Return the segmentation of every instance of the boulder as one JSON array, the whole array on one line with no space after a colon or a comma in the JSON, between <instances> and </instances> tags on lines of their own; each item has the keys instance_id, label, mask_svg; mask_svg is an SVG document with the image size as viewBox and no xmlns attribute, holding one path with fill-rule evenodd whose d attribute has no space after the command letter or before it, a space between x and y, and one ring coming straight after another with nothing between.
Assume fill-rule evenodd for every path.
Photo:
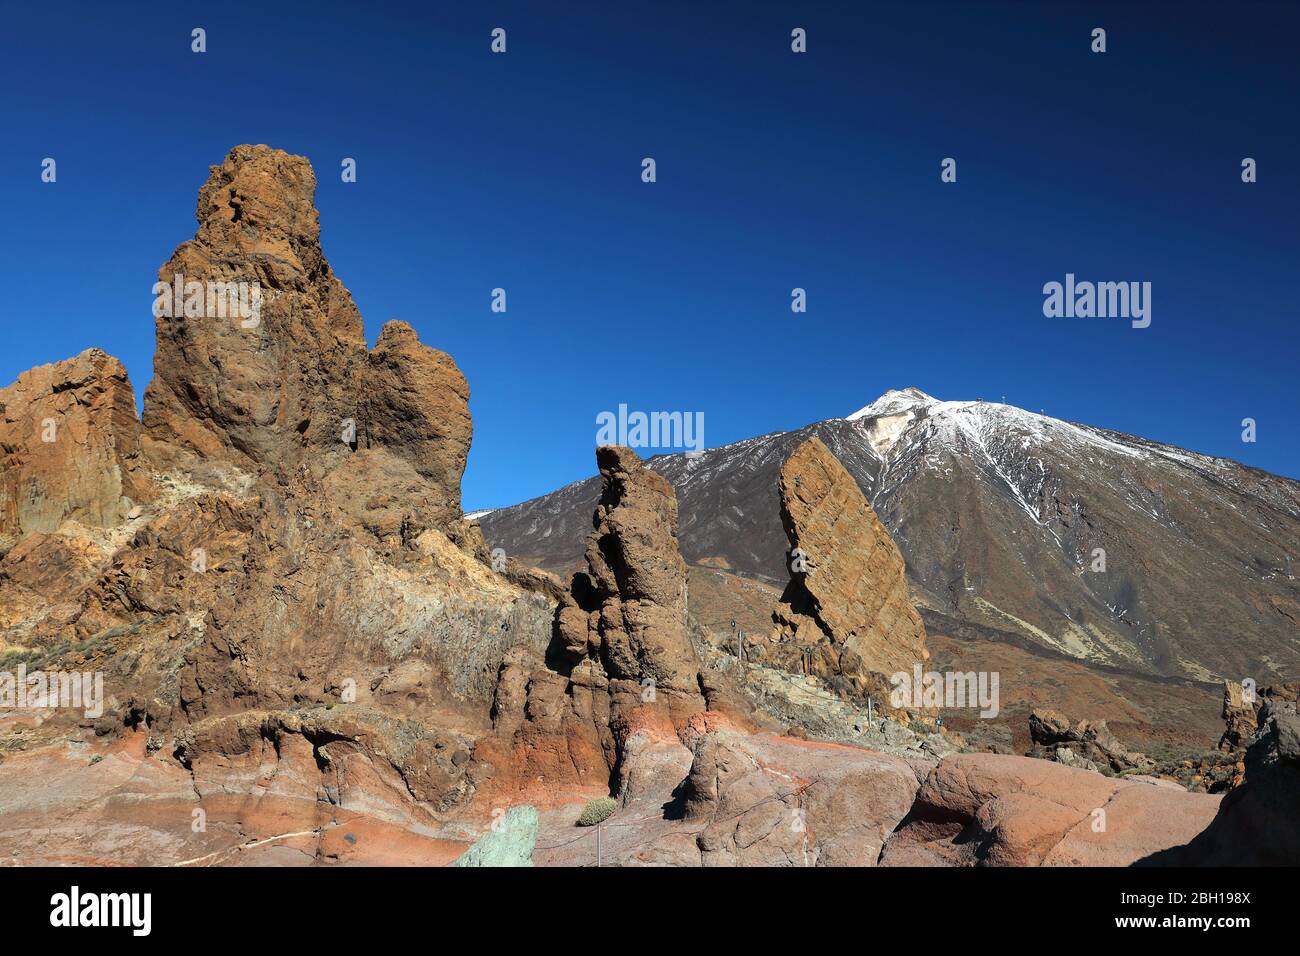
<instances>
[{"instance_id":1,"label":"boulder","mask_svg":"<svg viewBox=\"0 0 1300 956\"><path fill-rule=\"evenodd\" d=\"M1091 722L1083 719L1074 724L1064 715L1046 708L1035 708L1029 715L1029 730L1034 747L1027 756L1060 762L1067 765L1109 774L1136 771L1149 772L1155 769L1155 762L1140 753L1128 751L1110 731L1105 721Z\"/></svg>"},{"instance_id":2,"label":"boulder","mask_svg":"<svg viewBox=\"0 0 1300 956\"><path fill-rule=\"evenodd\" d=\"M703 736L695 746L692 767L683 787L685 820L701 827L696 840L704 866L875 866L886 839L908 812L919 786L911 765L900 758L837 744L718 730Z\"/></svg>"},{"instance_id":3,"label":"boulder","mask_svg":"<svg viewBox=\"0 0 1300 956\"><path fill-rule=\"evenodd\" d=\"M881 861L883 865L993 866L1084 865L1127 866L1182 844L1208 824L1218 808L1219 798L1143 781L1120 780L1042 760L990 753L972 753L945 756L925 780L908 815L886 844Z\"/></svg>"}]
</instances>

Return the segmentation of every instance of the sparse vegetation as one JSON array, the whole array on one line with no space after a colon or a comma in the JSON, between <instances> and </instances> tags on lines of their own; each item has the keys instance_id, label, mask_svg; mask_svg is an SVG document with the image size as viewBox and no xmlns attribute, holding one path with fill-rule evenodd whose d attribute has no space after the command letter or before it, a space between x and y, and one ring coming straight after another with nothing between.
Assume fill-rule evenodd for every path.
<instances>
[{"instance_id":1,"label":"sparse vegetation","mask_svg":"<svg viewBox=\"0 0 1300 956\"><path fill-rule=\"evenodd\" d=\"M0 653L0 670L9 670L15 668L20 664L30 664L42 656L42 651L38 649L13 647Z\"/></svg>"},{"instance_id":2,"label":"sparse vegetation","mask_svg":"<svg viewBox=\"0 0 1300 956\"><path fill-rule=\"evenodd\" d=\"M577 826L593 826L609 818L616 808L616 802L612 797L596 797L585 805L577 821Z\"/></svg>"}]
</instances>

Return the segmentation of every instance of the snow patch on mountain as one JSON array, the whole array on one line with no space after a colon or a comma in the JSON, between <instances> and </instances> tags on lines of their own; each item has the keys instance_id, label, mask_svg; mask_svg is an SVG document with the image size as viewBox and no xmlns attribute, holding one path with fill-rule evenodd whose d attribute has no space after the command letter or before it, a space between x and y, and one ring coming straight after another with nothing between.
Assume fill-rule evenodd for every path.
<instances>
[{"instance_id":1,"label":"snow patch on mountain","mask_svg":"<svg viewBox=\"0 0 1300 956\"><path fill-rule=\"evenodd\" d=\"M914 410L919 406L939 404L935 399L917 388L910 387L902 390L891 389L870 404L847 416L845 420L852 421L888 415L903 414Z\"/></svg>"}]
</instances>

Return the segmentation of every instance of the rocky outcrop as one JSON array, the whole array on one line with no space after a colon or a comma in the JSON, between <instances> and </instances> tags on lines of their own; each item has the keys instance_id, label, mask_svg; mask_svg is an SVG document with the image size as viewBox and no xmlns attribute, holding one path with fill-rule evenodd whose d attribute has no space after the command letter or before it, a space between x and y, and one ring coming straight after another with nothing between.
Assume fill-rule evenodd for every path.
<instances>
[{"instance_id":1,"label":"rocky outcrop","mask_svg":"<svg viewBox=\"0 0 1300 956\"><path fill-rule=\"evenodd\" d=\"M696 746L690 772L683 787L685 820L702 827L696 838L701 863L706 866L875 866L886 838L909 811L919 787L913 766L897 757L834 744L719 730L703 736Z\"/></svg>"},{"instance_id":2,"label":"rocky outcrop","mask_svg":"<svg viewBox=\"0 0 1300 956\"><path fill-rule=\"evenodd\" d=\"M1184 854L1168 854L1157 862L1180 862L1192 865L1300 866L1300 829L1296 825L1296 809L1300 804L1300 718L1296 703L1280 694L1264 698L1258 714L1259 732L1245 753L1245 781L1224 797L1215 820L1187 846Z\"/></svg>"},{"instance_id":3,"label":"rocky outcrop","mask_svg":"<svg viewBox=\"0 0 1300 956\"><path fill-rule=\"evenodd\" d=\"M1134 772L1149 772L1155 769L1155 762L1140 753L1128 751L1108 728L1105 721L1091 722L1083 719L1073 724L1068 718L1053 710L1040 708L1032 711L1029 718L1030 734L1034 747L1026 756L1055 761L1066 765L1099 772L1106 775Z\"/></svg>"},{"instance_id":4,"label":"rocky outcrop","mask_svg":"<svg viewBox=\"0 0 1300 956\"><path fill-rule=\"evenodd\" d=\"M527 792L533 800L549 801L566 788L581 787L628 796L629 779L621 762L631 740L639 748L662 749L670 766L685 755L677 735L690 718L709 707L704 691L714 685L704 681L688 627L685 565L676 546L677 516L674 490L663 478L643 466L634 452L617 445L597 449L597 464L605 484L586 552L586 569L574 575L571 589L556 610L553 638L544 659L527 651L515 651L501 667L493 710L495 737L481 742L475 757L491 770L501 790Z\"/></svg>"},{"instance_id":5,"label":"rocky outcrop","mask_svg":"<svg viewBox=\"0 0 1300 956\"><path fill-rule=\"evenodd\" d=\"M410 325L396 320L385 324L373 351L367 351L360 313L322 253L318 216L313 204L315 179L307 159L262 146L235 147L200 190L196 238L181 245L159 272L163 314L157 316L156 375L146 392L144 421L153 455L163 464L210 476L224 465L253 475L263 470L280 486L305 475L321 480L361 451L372 452L354 469L365 489L339 488L343 497L361 493L363 502L375 501L373 527L405 523L406 543L428 528L461 535L460 486L472 435L467 381L448 355L421 344ZM238 309L219 294L223 288L239 288ZM392 505L399 491L405 509ZM191 294L203 297L191 311Z\"/></svg>"},{"instance_id":6,"label":"rocky outcrop","mask_svg":"<svg viewBox=\"0 0 1300 956\"><path fill-rule=\"evenodd\" d=\"M322 254L308 161L262 145L233 148L199 193L197 237L179 247L160 273L155 370L141 427L121 364L99 352L28 373L5 396L5 489L20 540L0 556L0 645L41 668L102 671L107 699L94 731L112 739L136 729L148 738L148 752L169 755L200 776L246 775L249 789L270 773L305 779L303 793L327 793L344 763L355 780L373 782L375 800L411 801L416 818L451 812L470 801L478 784L469 759L476 738L490 728L489 709L499 670L512 649L542 653L551 638L554 604L545 579L492 571L477 526L461 519L460 483L472 434L466 381L449 356L420 344L411 326L391 321L367 353L360 316ZM80 715L61 710L39 720L40 734L6 744L25 746L87 731ZM30 449L47 417L58 427L55 443ZM96 537L85 524L124 525Z\"/></svg>"},{"instance_id":7,"label":"rocky outcrop","mask_svg":"<svg viewBox=\"0 0 1300 956\"><path fill-rule=\"evenodd\" d=\"M1228 752L1244 748L1257 731L1259 703L1253 691L1248 694L1242 684L1234 681L1224 681L1222 716L1225 722L1225 731L1219 742L1219 748Z\"/></svg>"},{"instance_id":8,"label":"rocky outcrop","mask_svg":"<svg viewBox=\"0 0 1300 956\"><path fill-rule=\"evenodd\" d=\"M597 661L611 679L653 683L657 689L697 694L699 665L688 635L686 569L677 546L678 523L676 501L672 486L661 476L643 466L634 451L617 445L597 449L597 464L606 486L593 518L595 527L586 550L587 571L575 575L572 591L557 615L557 632L566 665L573 666L584 660Z\"/></svg>"},{"instance_id":9,"label":"rocky outcrop","mask_svg":"<svg viewBox=\"0 0 1300 956\"><path fill-rule=\"evenodd\" d=\"M811 438L798 447L781 468L779 483L782 522L791 546L791 580L773 614L774 628L766 643L755 642L758 660L787 670L814 674L851 693L873 696L882 707L889 700L889 675L899 672L911 673L914 665L928 659L924 626L910 598L902 556L855 481L819 439Z\"/></svg>"},{"instance_id":10,"label":"rocky outcrop","mask_svg":"<svg viewBox=\"0 0 1300 956\"><path fill-rule=\"evenodd\" d=\"M140 453L140 427L131 383L121 362L97 349L90 349L71 359L31 369L0 391L0 549L34 533L53 532L67 519L92 527L111 528L124 522L136 506L153 500L158 493Z\"/></svg>"},{"instance_id":11,"label":"rocky outcrop","mask_svg":"<svg viewBox=\"0 0 1300 956\"><path fill-rule=\"evenodd\" d=\"M1224 722L1224 732L1218 743L1218 748L1180 761L1171 766L1162 766L1161 771L1168 774L1192 791L1216 793L1226 792L1240 786L1246 779L1248 749L1262 732L1266 731L1262 717L1265 706L1271 703L1274 710L1294 707L1300 695L1300 681L1270 685L1260 690L1247 690L1243 684L1225 680L1221 715Z\"/></svg>"},{"instance_id":12,"label":"rocky outcrop","mask_svg":"<svg viewBox=\"0 0 1300 956\"><path fill-rule=\"evenodd\" d=\"M164 298L155 309L157 344L154 379L145 392L144 423L150 437L164 445L159 454L194 467L211 468L223 461L251 474L264 467L279 477L290 475L309 449L322 461L349 453L342 439L348 422L357 420L366 349L362 319L349 293L330 268L321 249L319 219L314 203L315 177L308 160L267 146L235 146L199 192L196 237L182 244L159 271L160 296L181 283L182 301ZM233 309L217 295L207 302L214 283L244 283L244 310Z\"/></svg>"},{"instance_id":13,"label":"rocky outcrop","mask_svg":"<svg viewBox=\"0 0 1300 956\"><path fill-rule=\"evenodd\" d=\"M1146 778L1120 780L1046 761L1022 757L982 753L953 755L943 758L922 784L913 807L883 848L882 866L1128 866L1182 845L1214 819L1220 797L1188 793L1174 783Z\"/></svg>"},{"instance_id":14,"label":"rocky outcrop","mask_svg":"<svg viewBox=\"0 0 1300 956\"><path fill-rule=\"evenodd\" d=\"M426 500L434 527L450 530L462 519L460 489L472 436L468 384L450 356L420 343L415 330L402 321L390 321L384 326L374 349L368 355L361 406L362 433L357 438L362 447L387 449L405 461L427 482Z\"/></svg>"},{"instance_id":15,"label":"rocky outcrop","mask_svg":"<svg viewBox=\"0 0 1300 956\"><path fill-rule=\"evenodd\" d=\"M623 760L634 783L603 829L601 857L605 866L875 866L882 844L911 806L921 780L935 764L830 743L740 731L709 713L690 720L675 751L631 738ZM581 803L571 803L544 813L536 863L546 866L593 865L597 854L593 834L573 833Z\"/></svg>"}]
</instances>

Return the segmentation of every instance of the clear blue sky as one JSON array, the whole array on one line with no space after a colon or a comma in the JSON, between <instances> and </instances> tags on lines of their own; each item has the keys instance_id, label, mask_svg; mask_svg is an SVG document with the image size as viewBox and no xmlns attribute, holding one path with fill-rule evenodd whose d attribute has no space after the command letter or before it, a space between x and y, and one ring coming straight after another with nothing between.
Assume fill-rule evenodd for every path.
<instances>
[{"instance_id":1,"label":"clear blue sky","mask_svg":"<svg viewBox=\"0 0 1300 956\"><path fill-rule=\"evenodd\" d=\"M475 436L463 492L466 509L507 505L592 473L596 413L617 408L704 411L708 446L850 413L892 387L917 386L941 399L991 398L1300 476L1300 425L1296 417L1297 267L1300 262L1300 72L1298 4L767 4L412 4L303 4L5 4L0 39L0 252L6 292L0 379L97 345L125 361L139 395L152 374L151 286L159 266L193 231L196 190L233 144L262 142L310 157L316 168L325 252L360 306L371 342L390 317L410 321L425 342L450 352L471 381ZM1153 324L1043 317L1041 286L1069 271L1084 279L1152 281ZM790 53L791 27L808 29L809 53ZM507 28L508 54L489 53L489 31ZM489 312L490 289L507 288L509 313ZM1240 160L1258 159L1259 183L1241 184ZM1089 52L1092 27L1108 29L1108 53ZM792 287L808 289L808 313L789 312ZM940 183L939 162L957 158L958 183ZM207 29L208 53L190 53L192 27ZM358 183L340 182L342 157L357 158ZM40 161L57 158L58 183L40 183ZM659 182L641 183L640 160L655 157ZM1257 419L1259 442L1242 444L1240 421Z\"/></svg>"}]
</instances>

